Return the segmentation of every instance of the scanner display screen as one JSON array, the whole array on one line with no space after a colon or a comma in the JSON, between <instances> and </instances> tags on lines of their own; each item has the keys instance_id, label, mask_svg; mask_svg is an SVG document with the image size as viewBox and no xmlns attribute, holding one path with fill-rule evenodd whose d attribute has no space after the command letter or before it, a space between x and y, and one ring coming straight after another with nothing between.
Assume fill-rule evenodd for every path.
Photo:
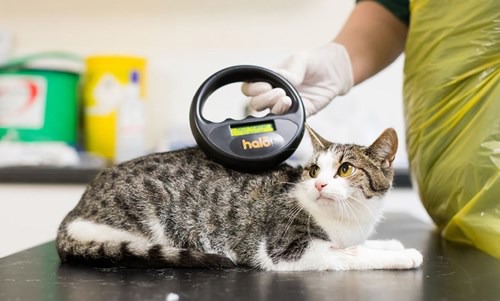
<instances>
[{"instance_id":1,"label":"scanner display screen","mask_svg":"<svg viewBox=\"0 0 500 301\"><path fill-rule=\"evenodd\" d=\"M247 125L241 125L243 126L235 125L231 125L231 136L235 137L236 136L240 136L252 134L265 133L272 132L276 130L273 122L265 122L267 123L262 123Z\"/></svg>"}]
</instances>

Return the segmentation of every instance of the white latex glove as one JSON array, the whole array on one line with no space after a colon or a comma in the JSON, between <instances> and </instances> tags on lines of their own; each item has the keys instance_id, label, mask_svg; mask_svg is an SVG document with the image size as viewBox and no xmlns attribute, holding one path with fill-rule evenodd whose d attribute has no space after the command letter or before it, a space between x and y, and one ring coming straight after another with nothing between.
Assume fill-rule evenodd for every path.
<instances>
[{"instance_id":1,"label":"white latex glove","mask_svg":"<svg viewBox=\"0 0 500 301\"><path fill-rule=\"evenodd\" d=\"M308 52L296 53L277 66L275 71L286 78L297 90L302 98L307 116L313 115L322 109L333 99L337 96L346 94L353 85L353 78L351 62L348 54L344 46L336 43L330 43L322 47ZM242 91L245 95L250 97L250 107L255 110L260 111L266 109L270 109L272 113L279 114L285 113L291 107L291 99L286 95L284 90L280 88L273 89L269 83L261 82L245 83L242 86Z\"/></svg>"}]
</instances>

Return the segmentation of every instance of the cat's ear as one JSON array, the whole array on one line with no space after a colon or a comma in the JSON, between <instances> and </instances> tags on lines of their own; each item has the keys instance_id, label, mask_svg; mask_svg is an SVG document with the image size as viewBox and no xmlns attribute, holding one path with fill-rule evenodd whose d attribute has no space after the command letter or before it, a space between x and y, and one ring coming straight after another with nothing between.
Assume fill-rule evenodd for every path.
<instances>
[{"instance_id":1,"label":"cat's ear","mask_svg":"<svg viewBox=\"0 0 500 301\"><path fill-rule=\"evenodd\" d=\"M368 149L368 152L382 163L382 168L389 168L392 164L395 157L398 146L398 140L396 131L392 128L387 128L376 140Z\"/></svg>"},{"instance_id":2,"label":"cat's ear","mask_svg":"<svg viewBox=\"0 0 500 301\"><path fill-rule=\"evenodd\" d=\"M305 123L305 127L307 130L311 139L312 145L315 152L317 152L330 146L332 143L328 141L315 132L307 123Z\"/></svg>"}]
</instances>

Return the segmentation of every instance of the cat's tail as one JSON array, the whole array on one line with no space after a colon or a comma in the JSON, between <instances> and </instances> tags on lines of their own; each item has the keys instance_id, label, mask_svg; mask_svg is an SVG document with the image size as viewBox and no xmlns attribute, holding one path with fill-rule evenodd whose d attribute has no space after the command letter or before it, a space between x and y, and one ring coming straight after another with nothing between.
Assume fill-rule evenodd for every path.
<instances>
[{"instance_id":1,"label":"cat's tail","mask_svg":"<svg viewBox=\"0 0 500 301\"><path fill-rule=\"evenodd\" d=\"M149 268L190 267L215 268L227 268L236 267L235 263L225 256L216 254L210 254L193 250L177 248L149 242L147 239L140 237L134 237L130 234L124 235L113 235L113 239L107 239L111 236L101 233L90 233L93 231L86 233L72 232L71 223L67 224L63 223L59 229L56 241L57 251L62 263L93 266L96 267L116 267Z\"/></svg>"}]
</instances>

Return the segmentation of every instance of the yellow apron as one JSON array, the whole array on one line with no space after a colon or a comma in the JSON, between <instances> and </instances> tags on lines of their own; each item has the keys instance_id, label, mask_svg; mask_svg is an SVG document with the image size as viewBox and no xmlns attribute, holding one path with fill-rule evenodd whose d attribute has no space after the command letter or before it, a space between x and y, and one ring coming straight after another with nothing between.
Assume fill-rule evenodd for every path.
<instances>
[{"instance_id":1,"label":"yellow apron","mask_svg":"<svg viewBox=\"0 0 500 301\"><path fill-rule=\"evenodd\" d=\"M410 0L411 19L406 49L404 96L407 142L412 178L427 211L442 231L442 235L445 239L472 245L500 259L500 21L500 0Z\"/></svg>"}]
</instances>

